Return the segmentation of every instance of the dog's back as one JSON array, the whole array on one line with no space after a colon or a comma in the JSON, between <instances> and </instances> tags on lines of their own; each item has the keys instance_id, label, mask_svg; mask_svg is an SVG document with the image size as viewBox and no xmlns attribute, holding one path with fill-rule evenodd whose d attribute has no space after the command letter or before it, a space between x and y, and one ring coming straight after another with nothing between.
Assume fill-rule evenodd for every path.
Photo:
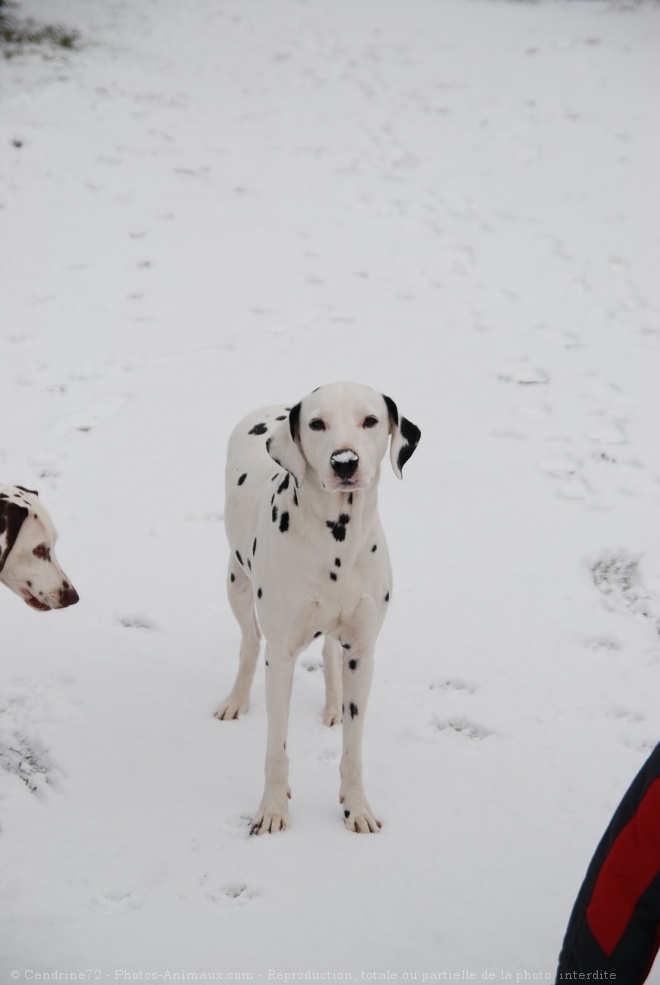
<instances>
[{"instance_id":1,"label":"dog's back","mask_svg":"<svg viewBox=\"0 0 660 985\"><path fill-rule=\"evenodd\" d=\"M277 426L288 417L288 409L281 405L274 405L250 413L236 426L230 436L228 444L225 480L225 528L230 545L235 545L234 550L240 550L243 531L256 530L259 511L263 509L269 481L275 484L274 476L281 471L268 453L266 446L269 437Z\"/></svg>"}]
</instances>

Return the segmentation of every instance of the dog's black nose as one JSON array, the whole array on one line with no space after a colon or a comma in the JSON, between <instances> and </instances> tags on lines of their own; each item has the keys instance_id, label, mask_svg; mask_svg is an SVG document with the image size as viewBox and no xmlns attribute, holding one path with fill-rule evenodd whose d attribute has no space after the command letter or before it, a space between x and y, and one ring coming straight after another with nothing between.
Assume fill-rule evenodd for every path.
<instances>
[{"instance_id":1,"label":"dog's black nose","mask_svg":"<svg viewBox=\"0 0 660 985\"><path fill-rule=\"evenodd\" d=\"M79 596L75 589L69 583L65 582L63 587L60 591L60 603L59 607L62 608L75 604L79 601Z\"/></svg>"},{"instance_id":2,"label":"dog's black nose","mask_svg":"<svg viewBox=\"0 0 660 985\"><path fill-rule=\"evenodd\" d=\"M357 469L359 461L359 456L352 450L349 449L345 450L340 450L333 453L330 460L333 471L339 478L348 479L352 477Z\"/></svg>"}]
</instances>

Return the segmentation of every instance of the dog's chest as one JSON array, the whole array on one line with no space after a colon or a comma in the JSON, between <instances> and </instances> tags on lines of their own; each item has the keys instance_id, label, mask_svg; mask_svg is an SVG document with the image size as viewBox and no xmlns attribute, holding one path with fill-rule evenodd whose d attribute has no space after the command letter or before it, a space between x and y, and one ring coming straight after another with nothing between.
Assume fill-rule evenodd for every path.
<instances>
[{"instance_id":1,"label":"dog's chest","mask_svg":"<svg viewBox=\"0 0 660 985\"><path fill-rule=\"evenodd\" d=\"M334 589L333 596L355 591L361 584L369 583L378 572L386 556L386 546L377 515L361 510L351 496L338 501L336 497L327 497L326 509L310 510L303 488L298 490L288 473L276 472L269 478L270 487L259 511L255 534L258 544L262 540L264 550L260 554L273 578L285 573L296 580L312 581L319 590L323 588Z\"/></svg>"}]
</instances>

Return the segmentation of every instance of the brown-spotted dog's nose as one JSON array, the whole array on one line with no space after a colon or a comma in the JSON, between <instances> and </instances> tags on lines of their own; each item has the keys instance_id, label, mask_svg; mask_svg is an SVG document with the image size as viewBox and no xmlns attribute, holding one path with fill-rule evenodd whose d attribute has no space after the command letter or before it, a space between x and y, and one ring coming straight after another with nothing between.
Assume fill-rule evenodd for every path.
<instances>
[{"instance_id":1,"label":"brown-spotted dog's nose","mask_svg":"<svg viewBox=\"0 0 660 985\"><path fill-rule=\"evenodd\" d=\"M59 593L59 607L62 608L75 604L79 601L79 596L75 589L68 582L64 582L63 586Z\"/></svg>"},{"instance_id":2,"label":"brown-spotted dog's nose","mask_svg":"<svg viewBox=\"0 0 660 985\"><path fill-rule=\"evenodd\" d=\"M359 463L359 456L353 450L347 449L335 451L331 456L330 462L334 473L340 478L345 480L351 478L356 471Z\"/></svg>"}]
</instances>

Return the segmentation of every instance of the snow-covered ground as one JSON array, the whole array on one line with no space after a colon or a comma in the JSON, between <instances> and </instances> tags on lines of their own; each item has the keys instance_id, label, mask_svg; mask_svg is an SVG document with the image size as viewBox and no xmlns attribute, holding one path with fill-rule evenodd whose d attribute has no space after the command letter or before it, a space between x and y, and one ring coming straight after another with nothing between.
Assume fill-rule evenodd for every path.
<instances>
[{"instance_id":1,"label":"snow-covered ground","mask_svg":"<svg viewBox=\"0 0 660 985\"><path fill-rule=\"evenodd\" d=\"M519 3L494 0L334 0L23 0L19 15L75 26L85 42L83 50L49 56L43 48L2 61L0 140L1 480L38 488L60 531L58 556L82 597L79 606L37 615L3 588L0 696L0 978L92 970L93 981L161 974L243 973L258 981L290 973L435 978L451 972L552 978L569 911L592 851L626 787L659 737L660 513L659 372L660 7L595 0ZM218 723L212 713L234 679L239 636L223 592L227 552L222 521L224 447L233 422L259 404L295 400L322 382L356 380L384 390L424 434L402 484L383 470L381 508L393 558L397 591L380 642L364 741L368 797L385 823L379 836L350 835L337 803L340 732L323 728L320 650L309 651L297 666L291 727L292 825L283 835L250 839L247 826L261 794L265 730L263 666L258 671L250 713L238 723Z\"/></svg>"}]
</instances>

